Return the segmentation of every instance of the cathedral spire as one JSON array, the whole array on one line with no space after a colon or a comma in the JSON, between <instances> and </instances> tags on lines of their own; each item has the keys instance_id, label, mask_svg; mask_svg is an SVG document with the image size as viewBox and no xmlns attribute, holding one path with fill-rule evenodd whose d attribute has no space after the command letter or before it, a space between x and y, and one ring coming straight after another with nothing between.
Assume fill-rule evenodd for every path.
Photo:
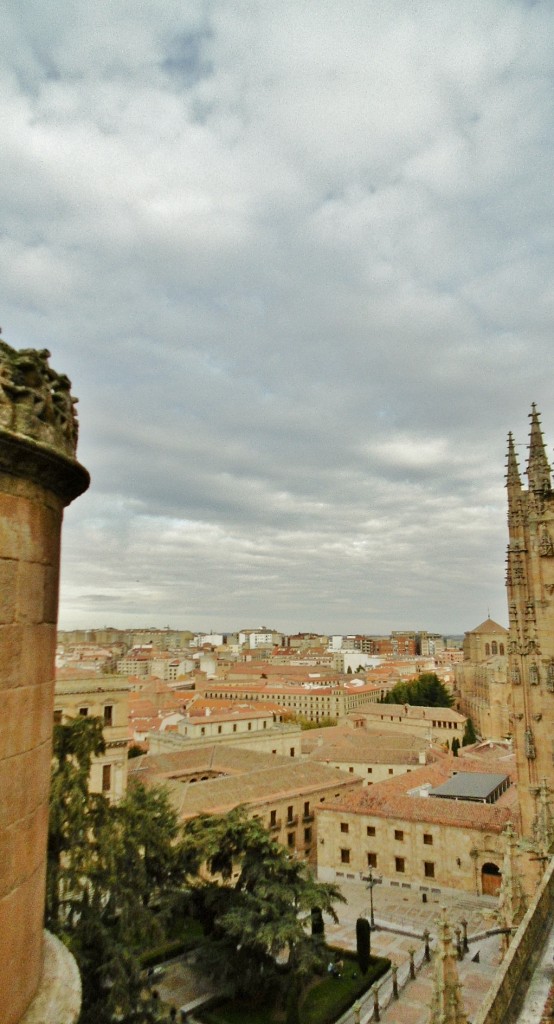
<instances>
[{"instance_id":1,"label":"cathedral spire","mask_svg":"<svg viewBox=\"0 0 554 1024\"><path fill-rule=\"evenodd\" d=\"M506 484L509 498L521 495L522 487L514 440L511 432L509 432L508 437L507 471L506 476Z\"/></svg>"},{"instance_id":2,"label":"cathedral spire","mask_svg":"<svg viewBox=\"0 0 554 1024\"><path fill-rule=\"evenodd\" d=\"M527 468L527 473L530 490L546 492L551 490L551 469L547 457L539 417L535 403L533 403L530 415L531 425L529 444L529 454Z\"/></svg>"}]
</instances>

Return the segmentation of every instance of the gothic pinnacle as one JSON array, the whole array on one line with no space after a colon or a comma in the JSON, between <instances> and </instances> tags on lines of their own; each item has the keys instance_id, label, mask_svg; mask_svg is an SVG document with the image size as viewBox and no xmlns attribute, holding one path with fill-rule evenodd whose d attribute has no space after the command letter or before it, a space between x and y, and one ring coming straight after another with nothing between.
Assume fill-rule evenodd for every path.
<instances>
[{"instance_id":1,"label":"gothic pinnacle","mask_svg":"<svg viewBox=\"0 0 554 1024\"><path fill-rule=\"evenodd\" d=\"M529 441L529 452L527 468L527 473L530 490L545 492L551 490L551 469L547 457L539 417L535 403L533 403L530 415L531 427Z\"/></svg>"},{"instance_id":2,"label":"gothic pinnacle","mask_svg":"<svg viewBox=\"0 0 554 1024\"><path fill-rule=\"evenodd\" d=\"M511 430L508 435L508 446L507 463L506 484L509 495L520 494L522 487L519 469L513 436Z\"/></svg>"}]
</instances>

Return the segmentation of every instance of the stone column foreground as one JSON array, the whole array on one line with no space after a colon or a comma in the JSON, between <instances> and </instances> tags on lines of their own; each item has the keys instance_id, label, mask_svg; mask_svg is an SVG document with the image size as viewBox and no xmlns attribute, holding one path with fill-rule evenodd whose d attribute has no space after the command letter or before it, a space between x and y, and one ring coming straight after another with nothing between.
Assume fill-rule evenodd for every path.
<instances>
[{"instance_id":1,"label":"stone column foreground","mask_svg":"<svg viewBox=\"0 0 554 1024\"><path fill-rule=\"evenodd\" d=\"M0 1022L14 1024L21 1019L40 986L43 964L43 930L46 854L53 712L54 664L56 637L61 527L64 507L89 487L89 473L76 461L77 421L69 380L50 369L48 351L14 350L0 339L0 829Z\"/></svg>"}]
</instances>

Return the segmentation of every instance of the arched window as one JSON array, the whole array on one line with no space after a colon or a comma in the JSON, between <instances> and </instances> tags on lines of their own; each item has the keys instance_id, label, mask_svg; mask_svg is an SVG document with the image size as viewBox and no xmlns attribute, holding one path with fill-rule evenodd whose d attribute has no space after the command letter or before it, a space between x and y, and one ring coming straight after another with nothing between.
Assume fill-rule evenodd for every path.
<instances>
[{"instance_id":1,"label":"arched window","mask_svg":"<svg viewBox=\"0 0 554 1024\"><path fill-rule=\"evenodd\" d=\"M490 654L490 645L491 644L487 643L485 645L485 653L488 657Z\"/></svg>"},{"instance_id":2,"label":"arched window","mask_svg":"<svg viewBox=\"0 0 554 1024\"><path fill-rule=\"evenodd\" d=\"M504 648L504 644L501 643L499 646L499 652L501 656L503 656L505 652Z\"/></svg>"},{"instance_id":3,"label":"arched window","mask_svg":"<svg viewBox=\"0 0 554 1024\"><path fill-rule=\"evenodd\" d=\"M494 640L492 643L492 654L495 655L498 653L498 646L496 642Z\"/></svg>"}]
</instances>

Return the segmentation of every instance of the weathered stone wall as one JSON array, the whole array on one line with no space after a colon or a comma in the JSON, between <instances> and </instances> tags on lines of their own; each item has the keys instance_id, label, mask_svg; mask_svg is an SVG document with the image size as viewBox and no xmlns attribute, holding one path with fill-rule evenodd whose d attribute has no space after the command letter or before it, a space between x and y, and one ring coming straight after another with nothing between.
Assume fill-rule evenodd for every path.
<instances>
[{"instance_id":1,"label":"weathered stone wall","mask_svg":"<svg viewBox=\"0 0 554 1024\"><path fill-rule=\"evenodd\" d=\"M53 689L61 531L63 507L88 487L88 473L70 456L77 437L67 378L59 378L48 366L46 353L17 353L0 342L0 697L2 712L0 716L0 1022L10 1024L19 1021L37 991L43 968L43 922L47 827L53 709Z\"/></svg>"},{"instance_id":2,"label":"weathered stone wall","mask_svg":"<svg viewBox=\"0 0 554 1024\"><path fill-rule=\"evenodd\" d=\"M554 859L547 870L534 900L521 923L506 955L494 979L487 997L474 1020L474 1024L511 1024L517 1020L518 1012L549 929L554 908Z\"/></svg>"}]
</instances>

